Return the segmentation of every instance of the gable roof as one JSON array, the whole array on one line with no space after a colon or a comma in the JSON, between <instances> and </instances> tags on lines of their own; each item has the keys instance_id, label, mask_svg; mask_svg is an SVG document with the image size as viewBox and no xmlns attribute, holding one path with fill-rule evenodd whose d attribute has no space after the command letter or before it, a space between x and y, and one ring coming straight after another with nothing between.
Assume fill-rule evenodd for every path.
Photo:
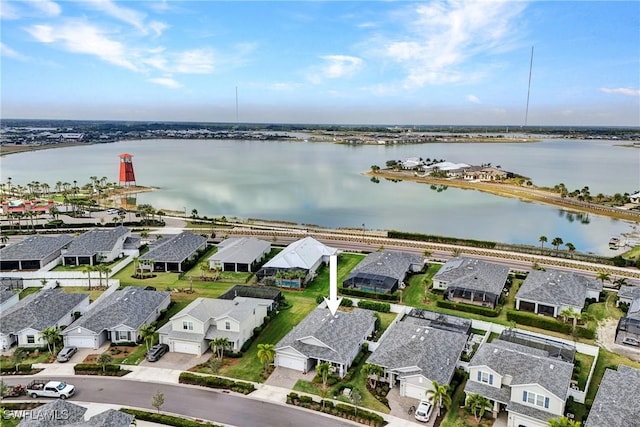
<instances>
[{"instance_id":1,"label":"gable roof","mask_svg":"<svg viewBox=\"0 0 640 427\"><path fill-rule=\"evenodd\" d=\"M0 260L6 261L41 260L59 251L74 239L68 235L55 235L51 236L45 235L35 235L27 237L21 241L0 249Z\"/></svg>"},{"instance_id":2,"label":"gable roof","mask_svg":"<svg viewBox=\"0 0 640 427\"><path fill-rule=\"evenodd\" d=\"M170 292L164 291L145 290L143 287L131 286L116 291L109 295L92 307L81 317L64 330L62 334L67 334L74 328L81 327L98 334L104 330L111 329L119 325L124 325L136 330L141 327L144 323L166 298L170 296Z\"/></svg>"},{"instance_id":3,"label":"gable roof","mask_svg":"<svg viewBox=\"0 0 640 427\"><path fill-rule=\"evenodd\" d=\"M538 384L562 400L566 399L573 371L573 364L544 355L540 350L535 350L530 347L497 339L489 343L482 344L470 362L468 367L486 366L501 375L508 375L512 377L511 386L530 384Z\"/></svg>"},{"instance_id":4,"label":"gable roof","mask_svg":"<svg viewBox=\"0 0 640 427\"><path fill-rule=\"evenodd\" d=\"M478 259L466 258L455 258L446 262L434 276L433 280L439 280L446 283L448 287L461 288L489 292L495 295L500 295L503 289L509 273L509 268L506 266L486 262Z\"/></svg>"},{"instance_id":5,"label":"gable roof","mask_svg":"<svg viewBox=\"0 0 640 427\"><path fill-rule=\"evenodd\" d=\"M441 384L449 384L452 378L458 361L467 341L467 335L463 333L433 328L430 320L407 316L403 320L392 325L369 358L368 363L376 364L390 370L405 372L409 369L415 367L411 374L420 374L432 381L436 381Z\"/></svg>"},{"instance_id":6,"label":"gable roof","mask_svg":"<svg viewBox=\"0 0 640 427\"><path fill-rule=\"evenodd\" d=\"M228 262L250 264L270 249L271 245L269 242L252 237L243 237L239 238L229 238L218 244L218 251L207 260L211 261Z\"/></svg>"},{"instance_id":7,"label":"gable roof","mask_svg":"<svg viewBox=\"0 0 640 427\"><path fill-rule=\"evenodd\" d=\"M61 426L66 426L78 422L84 422L84 416L87 409L81 406L71 403L66 400L56 399L56 400L30 410L30 417L24 419L17 425L21 427L38 427ZM54 414L63 414L66 416L51 416Z\"/></svg>"},{"instance_id":8,"label":"gable roof","mask_svg":"<svg viewBox=\"0 0 640 427\"><path fill-rule=\"evenodd\" d=\"M206 244L207 238L200 235L186 231L174 236L163 238L157 245L151 245L149 251L138 258L141 260L153 260L156 262L168 262L181 263L190 257L199 249Z\"/></svg>"},{"instance_id":9,"label":"gable roof","mask_svg":"<svg viewBox=\"0 0 640 427\"><path fill-rule=\"evenodd\" d=\"M345 280L349 279L360 274L369 274L378 276L382 276L394 278L400 282L405 278L406 273L410 270L412 265L424 265L424 259L421 255L403 252L394 252L383 251L379 252L373 252L369 254L362 260L356 266Z\"/></svg>"},{"instance_id":10,"label":"gable roof","mask_svg":"<svg viewBox=\"0 0 640 427\"><path fill-rule=\"evenodd\" d=\"M135 418L134 416L114 409L109 409L93 416L86 421L71 424L67 427L129 427Z\"/></svg>"},{"instance_id":11,"label":"gable roof","mask_svg":"<svg viewBox=\"0 0 640 427\"><path fill-rule=\"evenodd\" d=\"M561 305L571 305L579 308L583 308L587 294L587 289L602 291L602 283L596 280L571 272L550 269L546 271L536 270L531 271L523 282L516 295L516 298L537 302L554 306Z\"/></svg>"},{"instance_id":12,"label":"gable roof","mask_svg":"<svg viewBox=\"0 0 640 427\"><path fill-rule=\"evenodd\" d=\"M69 246L67 251L64 255L69 257L82 256L92 256L100 252L107 252L112 250L119 239L131 231L128 228L121 225L114 228L97 228L89 230L76 238Z\"/></svg>"},{"instance_id":13,"label":"gable roof","mask_svg":"<svg viewBox=\"0 0 640 427\"><path fill-rule=\"evenodd\" d=\"M330 311L326 308L317 307L285 336L281 341L276 344L276 350L290 346L305 356L345 364L350 362L350 355L354 354L362 343L362 339L375 323L375 315L373 311L356 308L349 312L337 311L335 317L331 315ZM312 338L325 346L305 343L301 340Z\"/></svg>"},{"instance_id":14,"label":"gable roof","mask_svg":"<svg viewBox=\"0 0 640 427\"><path fill-rule=\"evenodd\" d=\"M290 244L265 264L262 268L284 268L282 269L298 268L310 270L322 257L337 254L337 249L325 245L311 237L307 237Z\"/></svg>"},{"instance_id":15,"label":"gable roof","mask_svg":"<svg viewBox=\"0 0 640 427\"><path fill-rule=\"evenodd\" d=\"M89 300L89 294L77 293L66 293L61 289L49 289L47 290L41 290L24 298L1 314L0 319L0 332L4 334L12 334L27 328L31 328L35 330L40 331L54 325L70 313L70 311L84 300Z\"/></svg>"},{"instance_id":16,"label":"gable roof","mask_svg":"<svg viewBox=\"0 0 640 427\"><path fill-rule=\"evenodd\" d=\"M245 297L266 299L275 301L279 301L282 297L282 293L279 289L274 287L241 285L235 285L217 298L222 299L231 300L236 297L241 296Z\"/></svg>"},{"instance_id":17,"label":"gable roof","mask_svg":"<svg viewBox=\"0 0 640 427\"><path fill-rule=\"evenodd\" d=\"M16 289L12 289L8 287L0 286L0 304L1 304L8 300L18 293L19 291Z\"/></svg>"},{"instance_id":18,"label":"gable roof","mask_svg":"<svg viewBox=\"0 0 640 427\"><path fill-rule=\"evenodd\" d=\"M188 315L203 322L207 322L208 320L228 316L239 321L241 321L249 316L257 306L269 306L274 303L272 300L244 297L237 297L232 300L209 298L200 297L191 302L189 305L172 317L171 320L186 315Z\"/></svg>"},{"instance_id":19,"label":"gable roof","mask_svg":"<svg viewBox=\"0 0 640 427\"><path fill-rule=\"evenodd\" d=\"M640 370L635 368L623 365L619 365L617 370L607 368L605 372L594 400L586 422L584 427L625 427L636 425L640 416L640 407L638 404L637 399L640 394Z\"/></svg>"},{"instance_id":20,"label":"gable roof","mask_svg":"<svg viewBox=\"0 0 640 427\"><path fill-rule=\"evenodd\" d=\"M624 285L619 289L617 294L619 298L633 299L640 298L640 286Z\"/></svg>"}]
</instances>

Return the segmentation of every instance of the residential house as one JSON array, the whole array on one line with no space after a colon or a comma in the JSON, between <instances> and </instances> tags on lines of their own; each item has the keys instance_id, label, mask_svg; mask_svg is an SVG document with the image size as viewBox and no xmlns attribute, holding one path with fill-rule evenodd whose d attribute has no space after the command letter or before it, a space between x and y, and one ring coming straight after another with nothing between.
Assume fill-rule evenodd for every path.
<instances>
[{"instance_id":1,"label":"residential house","mask_svg":"<svg viewBox=\"0 0 640 427\"><path fill-rule=\"evenodd\" d=\"M197 298L181 311L172 317L168 323L158 330L160 342L169 345L170 351L200 355L207 351L211 341L220 338L226 338L230 344L229 350L238 352L246 341L252 337L254 329L262 325L275 301L266 299L250 298L238 296L231 300L207 298Z\"/></svg>"},{"instance_id":2,"label":"residential house","mask_svg":"<svg viewBox=\"0 0 640 427\"><path fill-rule=\"evenodd\" d=\"M424 270L425 264L425 259L421 255L402 252L394 252L382 251L371 253L364 258L351 272L343 282L343 287L348 288L352 288L379 293L393 293L399 288L405 288L404 280L408 274Z\"/></svg>"},{"instance_id":3,"label":"residential house","mask_svg":"<svg viewBox=\"0 0 640 427\"><path fill-rule=\"evenodd\" d=\"M41 347L47 345L40 335L43 330L53 326L61 328L65 327L73 322L75 313L84 313L89 305L89 294L77 293L66 293L59 288L40 291L29 295L5 311L0 315L0 348L7 349L14 345L29 347Z\"/></svg>"},{"instance_id":4,"label":"residential house","mask_svg":"<svg viewBox=\"0 0 640 427\"><path fill-rule=\"evenodd\" d=\"M617 296L616 306L619 308L621 304L625 304L630 307L633 301L640 298L640 286L624 285L619 288Z\"/></svg>"},{"instance_id":5,"label":"residential house","mask_svg":"<svg viewBox=\"0 0 640 427\"><path fill-rule=\"evenodd\" d=\"M338 251L334 248L329 247L323 244L311 237L307 237L290 244L265 264L256 274L259 280L264 280L266 278L272 278L277 280L277 285L283 287L299 288L314 277L317 270L323 263L328 264L330 255L336 255ZM298 272L301 277L279 277L284 273L291 273Z\"/></svg>"},{"instance_id":6,"label":"residential house","mask_svg":"<svg viewBox=\"0 0 640 427\"><path fill-rule=\"evenodd\" d=\"M379 342L378 346L366 362L384 367L383 380L393 386L399 383L399 389L400 395L417 399L425 398L427 391L432 390L433 380L442 385L449 385L453 377L458 362L468 340L468 336L464 329L448 328L442 329L431 319L420 318L406 315L403 320L392 324Z\"/></svg>"},{"instance_id":7,"label":"residential house","mask_svg":"<svg viewBox=\"0 0 640 427\"><path fill-rule=\"evenodd\" d=\"M433 276L433 289L445 291L445 297L451 301L460 302L495 308L509 278L509 268L505 266L486 262L478 259L464 258L453 258L444 264L440 270Z\"/></svg>"},{"instance_id":8,"label":"residential house","mask_svg":"<svg viewBox=\"0 0 640 427\"><path fill-rule=\"evenodd\" d=\"M70 402L66 400L57 399L38 407L29 410L28 417L23 418L18 425L20 427L129 427L135 424L134 416L114 409L109 409L86 418L87 408Z\"/></svg>"},{"instance_id":9,"label":"residential house","mask_svg":"<svg viewBox=\"0 0 640 427\"><path fill-rule=\"evenodd\" d=\"M640 370L629 366L619 365L617 370L607 368L600 384L584 427L624 427L635 426L640 423L640 406L636 400L640 394Z\"/></svg>"},{"instance_id":10,"label":"residential house","mask_svg":"<svg viewBox=\"0 0 640 427\"><path fill-rule=\"evenodd\" d=\"M523 282L516 295L516 309L556 317L564 310L570 308L580 314L587 299L593 299L597 301L602 290L602 283L597 280L589 278L579 274L558 270L548 269L547 271L535 270L531 271Z\"/></svg>"},{"instance_id":11,"label":"residential house","mask_svg":"<svg viewBox=\"0 0 640 427\"><path fill-rule=\"evenodd\" d=\"M406 160L402 162L402 167L403 169L412 170L418 169L424 165L424 163L422 159L418 157L411 157L406 159Z\"/></svg>"},{"instance_id":12,"label":"residential house","mask_svg":"<svg viewBox=\"0 0 640 427\"><path fill-rule=\"evenodd\" d=\"M96 265L100 263L109 263L123 255L123 247L126 240L131 234L131 230L123 226L118 226L113 228L97 228L88 231L75 238L63 255L63 264L72 266L77 265Z\"/></svg>"},{"instance_id":13,"label":"residential house","mask_svg":"<svg viewBox=\"0 0 640 427\"><path fill-rule=\"evenodd\" d=\"M618 344L635 346L636 347L640 347L640 297L634 299L628 308L626 315L619 319L616 330L615 341Z\"/></svg>"},{"instance_id":14,"label":"residential house","mask_svg":"<svg viewBox=\"0 0 640 427\"><path fill-rule=\"evenodd\" d=\"M490 400L494 417L505 410L508 414L507 427L547 427L550 419L563 416L573 371L573 364L558 357L551 357L548 351L530 346L498 339L488 343L482 344L470 361L468 367L469 377L464 390L468 398L469 394L478 394Z\"/></svg>"},{"instance_id":15,"label":"residential house","mask_svg":"<svg viewBox=\"0 0 640 427\"><path fill-rule=\"evenodd\" d=\"M218 297L218 299L232 300L237 297L243 297L265 299L274 301L276 306L285 299L284 298L281 291L276 288L257 285L234 285Z\"/></svg>"},{"instance_id":16,"label":"residential house","mask_svg":"<svg viewBox=\"0 0 640 427\"><path fill-rule=\"evenodd\" d=\"M207 248L207 238L203 236L186 231L177 235L164 237L156 241L149 245L150 250L138 258L142 267L148 262L151 269L157 272L182 272L188 269L190 263L195 262L198 258Z\"/></svg>"},{"instance_id":17,"label":"residential house","mask_svg":"<svg viewBox=\"0 0 640 427\"><path fill-rule=\"evenodd\" d=\"M27 237L21 241L7 246L0 250L0 271L8 271L39 270L47 266L58 262L63 249L69 245L73 239L70 235L34 235Z\"/></svg>"},{"instance_id":18,"label":"residential house","mask_svg":"<svg viewBox=\"0 0 640 427\"><path fill-rule=\"evenodd\" d=\"M166 291L157 291L135 286L131 286L116 291L91 306L86 314L67 327L62 333L65 345L83 348L99 348L105 341L109 340L114 344L121 342L136 342L140 339L139 334L140 328L157 320L163 310L169 306L171 293Z\"/></svg>"},{"instance_id":19,"label":"residential house","mask_svg":"<svg viewBox=\"0 0 640 427\"><path fill-rule=\"evenodd\" d=\"M6 286L0 285L0 315L8 309L14 305L19 302L19 296L20 290Z\"/></svg>"},{"instance_id":20,"label":"residential house","mask_svg":"<svg viewBox=\"0 0 640 427\"><path fill-rule=\"evenodd\" d=\"M255 267L268 255L271 250L271 245L269 242L252 237L239 237L237 238L230 238L225 240L218 244L218 251L208 259L209 263L211 269L219 268L223 271L242 272L251 272L255 271Z\"/></svg>"},{"instance_id":21,"label":"residential house","mask_svg":"<svg viewBox=\"0 0 640 427\"><path fill-rule=\"evenodd\" d=\"M293 369L298 371L307 372L314 368L318 363L329 362L340 377L344 376L367 338L374 332L376 320L374 311L355 308L350 312L338 310L335 316L331 315L329 309L318 307L289 332L276 346L275 366Z\"/></svg>"}]
</instances>

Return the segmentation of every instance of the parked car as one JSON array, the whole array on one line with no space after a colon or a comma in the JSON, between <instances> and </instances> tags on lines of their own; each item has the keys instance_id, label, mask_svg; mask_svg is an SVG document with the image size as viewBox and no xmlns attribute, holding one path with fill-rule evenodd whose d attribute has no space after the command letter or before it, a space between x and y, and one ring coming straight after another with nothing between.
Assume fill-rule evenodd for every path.
<instances>
[{"instance_id":1,"label":"parked car","mask_svg":"<svg viewBox=\"0 0 640 427\"><path fill-rule=\"evenodd\" d=\"M78 350L78 348L74 346L65 346L58 354L56 360L59 362L65 362L69 361L72 357L72 356L76 354Z\"/></svg>"},{"instance_id":2,"label":"parked car","mask_svg":"<svg viewBox=\"0 0 640 427\"><path fill-rule=\"evenodd\" d=\"M106 211L108 215L114 215L119 213L119 210L117 209L111 208Z\"/></svg>"},{"instance_id":3,"label":"parked car","mask_svg":"<svg viewBox=\"0 0 640 427\"><path fill-rule=\"evenodd\" d=\"M415 419L422 422L428 422L433 410L433 406L431 402L427 400L421 400L415 412Z\"/></svg>"},{"instance_id":4,"label":"parked car","mask_svg":"<svg viewBox=\"0 0 640 427\"><path fill-rule=\"evenodd\" d=\"M154 362L158 360L165 354L169 351L169 346L166 344L158 344L151 347L146 356L147 360L150 362Z\"/></svg>"}]
</instances>

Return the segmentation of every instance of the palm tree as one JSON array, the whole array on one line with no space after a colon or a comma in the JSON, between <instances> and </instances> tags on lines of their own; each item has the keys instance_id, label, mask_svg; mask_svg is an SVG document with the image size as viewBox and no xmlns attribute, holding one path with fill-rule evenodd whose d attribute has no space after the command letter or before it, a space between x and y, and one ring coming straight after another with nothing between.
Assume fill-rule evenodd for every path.
<instances>
[{"instance_id":1,"label":"palm tree","mask_svg":"<svg viewBox=\"0 0 640 427\"><path fill-rule=\"evenodd\" d=\"M365 363L362 368L363 373L368 377L369 381L369 385L371 389L375 389L380 377L384 372L384 370L381 366L369 363Z\"/></svg>"},{"instance_id":2,"label":"palm tree","mask_svg":"<svg viewBox=\"0 0 640 427\"><path fill-rule=\"evenodd\" d=\"M624 277L620 277L620 278L614 280L613 283L617 288L621 288L619 287L624 286L628 285L628 279ZM6 242L7 241L3 242L6 243ZM5 235L4 237L6 237Z\"/></svg>"},{"instance_id":3,"label":"palm tree","mask_svg":"<svg viewBox=\"0 0 640 427\"><path fill-rule=\"evenodd\" d=\"M543 250L544 244L544 243L548 242L548 238L545 236L543 235L539 237L539 241L541 244L541 250Z\"/></svg>"},{"instance_id":4,"label":"palm tree","mask_svg":"<svg viewBox=\"0 0 640 427\"><path fill-rule=\"evenodd\" d=\"M559 246L563 244L563 242L562 238L558 237L556 237L552 240L551 244L555 247L556 252L558 252L559 248Z\"/></svg>"},{"instance_id":5,"label":"palm tree","mask_svg":"<svg viewBox=\"0 0 640 427\"><path fill-rule=\"evenodd\" d=\"M212 340L210 343L210 347L214 353L215 353L217 358L222 359L224 354L224 351L229 345L230 344L227 338L221 337L222 338L217 338Z\"/></svg>"},{"instance_id":6,"label":"palm tree","mask_svg":"<svg viewBox=\"0 0 640 427\"><path fill-rule=\"evenodd\" d=\"M329 362L324 362L317 365L316 366L316 370L317 374L321 376L322 380L323 388L326 388L327 386L328 379L329 373L331 369L331 363Z\"/></svg>"},{"instance_id":7,"label":"palm tree","mask_svg":"<svg viewBox=\"0 0 640 427\"><path fill-rule=\"evenodd\" d=\"M257 356L259 360L264 366L264 370L266 371L268 364L274 361L275 355L275 345L271 344L266 344L262 343L257 345Z\"/></svg>"},{"instance_id":8,"label":"palm tree","mask_svg":"<svg viewBox=\"0 0 640 427\"><path fill-rule=\"evenodd\" d=\"M450 396L448 393L449 389L449 385L439 384L435 379L432 383L432 389L426 391L426 396L436 403L437 403L438 407L438 415L440 415L442 408L448 409L450 406L452 401Z\"/></svg>"},{"instance_id":9,"label":"palm tree","mask_svg":"<svg viewBox=\"0 0 640 427\"><path fill-rule=\"evenodd\" d=\"M472 393L467 396L465 406L473 415L476 421L477 425L479 425L482 418L487 410L491 410L492 408L491 402L486 398L476 393Z\"/></svg>"},{"instance_id":10,"label":"palm tree","mask_svg":"<svg viewBox=\"0 0 640 427\"><path fill-rule=\"evenodd\" d=\"M557 417L549 420L549 427L580 427L581 423L578 421L572 420L566 417L562 416L563 417Z\"/></svg>"},{"instance_id":11,"label":"palm tree","mask_svg":"<svg viewBox=\"0 0 640 427\"><path fill-rule=\"evenodd\" d=\"M138 272L139 266L139 258L137 257L133 257L133 263L134 275L136 275L140 272Z\"/></svg>"},{"instance_id":12,"label":"palm tree","mask_svg":"<svg viewBox=\"0 0 640 427\"><path fill-rule=\"evenodd\" d=\"M575 311L572 306L567 306L561 311L560 311L559 315L565 319L572 319L573 325L573 329L574 331L577 325L577 320L581 317L580 313Z\"/></svg>"},{"instance_id":13,"label":"palm tree","mask_svg":"<svg viewBox=\"0 0 640 427\"><path fill-rule=\"evenodd\" d=\"M571 258L573 258L572 254L576 251L576 250L575 246L571 243L570 242L565 244L565 247L566 245L568 251L571 255Z\"/></svg>"},{"instance_id":14,"label":"palm tree","mask_svg":"<svg viewBox=\"0 0 640 427\"><path fill-rule=\"evenodd\" d=\"M141 327L140 326L139 333L140 337L142 338L144 342L148 353L150 346L148 341L152 341L156 331L154 326L150 324L146 324Z\"/></svg>"},{"instance_id":15,"label":"palm tree","mask_svg":"<svg viewBox=\"0 0 640 427\"><path fill-rule=\"evenodd\" d=\"M602 282L603 286L605 281L610 281L611 279L611 277L609 273L602 271L601 271L597 273L596 278Z\"/></svg>"},{"instance_id":16,"label":"palm tree","mask_svg":"<svg viewBox=\"0 0 640 427\"><path fill-rule=\"evenodd\" d=\"M96 266L88 264L82 267L83 272L87 273L88 279L88 290L90 290L92 289L91 280L91 273L97 271L96 268Z\"/></svg>"},{"instance_id":17,"label":"palm tree","mask_svg":"<svg viewBox=\"0 0 640 427\"><path fill-rule=\"evenodd\" d=\"M62 337L59 329L55 326L51 326L41 331L41 335L43 339L47 342L48 349L50 354L56 354L56 344L62 341Z\"/></svg>"}]
</instances>

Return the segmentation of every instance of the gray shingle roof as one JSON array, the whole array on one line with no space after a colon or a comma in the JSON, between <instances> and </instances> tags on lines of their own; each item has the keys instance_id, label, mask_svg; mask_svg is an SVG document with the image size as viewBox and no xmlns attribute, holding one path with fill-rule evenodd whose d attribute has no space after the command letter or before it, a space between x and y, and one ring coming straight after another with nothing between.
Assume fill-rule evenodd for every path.
<instances>
[{"instance_id":1,"label":"gray shingle roof","mask_svg":"<svg viewBox=\"0 0 640 427\"><path fill-rule=\"evenodd\" d=\"M74 328L81 327L86 329L95 333L99 333L104 330L111 329L121 324L136 330L143 325L144 322L171 293L167 291L160 291L146 290L141 287L131 286L112 293L93 307L66 329L63 333L70 331Z\"/></svg>"},{"instance_id":2,"label":"gray shingle roof","mask_svg":"<svg viewBox=\"0 0 640 427\"><path fill-rule=\"evenodd\" d=\"M90 230L77 237L69 246L65 256L73 257L78 256L92 256L100 252L111 251L114 247L118 239L130 232L129 228L122 226L118 226L114 228L98 228Z\"/></svg>"},{"instance_id":3,"label":"gray shingle roof","mask_svg":"<svg viewBox=\"0 0 640 427\"><path fill-rule=\"evenodd\" d=\"M4 261L14 261L37 260L41 260L58 251L69 244L74 239L68 235L55 235L51 236L41 235L34 235L26 238L21 241L6 247L0 250L0 259Z\"/></svg>"},{"instance_id":4,"label":"gray shingle roof","mask_svg":"<svg viewBox=\"0 0 640 427\"><path fill-rule=\"evenodd\" d=\"M151 246L150 250L139 258L141 260L153 260L156 262L161 262L182 263L190 257L199 249L206 245L207 238L187 231L174 236L165 238L161 243Z\"/></svg>"},{"instance_id":5,"label":"gray shingle roof","mask_svg":"<svg viewBox=\"0 0 640 427\"><path fill-rule=\"evenodd\" d=\"M404 278L407 272L411 269L412 265L418 265L422 266L424 263L424 258L417 254L401 252L391 252L384 251L380 252L374 252L367 255L350 273L346 280L360 273L371 274L391 277L401 282Z\"/></svg>"},{"instance_id":6,"label":"gray shingle roof","mask_svg":"<svg viewBox=\"0 0 640 427\"><path fill-rule=\"evenodd\" d=\"M242 237L240 238L230 238L225 240L218 245L218 251L207 260L211 261L251 264L252 263L270 249L271 245L269 242L252 237Z\"/></svg>"},{"instance_id":7,"label":"gray shingle roof","mask_svg":"<svg viewBox=\"0 0 640 427\"><path fill-rule=\"evenodd\" d=\"M285 336L276 346L276 350L289 346L308 357L345 364L350 363L349 357L362 343L362 339L375 323L375 315L373 311L356 308L349 312L341 311L336 311L336 317L332 317L328 309L319 307L314 310ZM327 346L325 347L307 344L299 341L308 337L313 337Z\"/></svg>"},{"instance_id":8,"label":"gray shingle roof","mask_svg":"<svg viewBox=\"0 0 640 427\"><path fill-rule=\"evenodd\" d=\"M84 422L84 415L88 409L64 400L58 399L39 407L32 409L29 418L25 418L17 425L20 427L38 427L61 426L67 426L79 422ZM60 416L54 417L53 414L64 414L65 416Z\"/></svg>"},{"instance_id":9,"label":"gray shingle roof","mask_svg":"<svg viewBox=\"0 0 640 427\"><path fill-rule=\"evenodd\" d=\"M467 334L433 328L430 320L411 317L405 317L405 319L392 325L380 342L378 347L368 359L368 363L376 364L391 370L400 370L413 367L417 367L416 373L420 373L428 379L437 381L442 384L449 384L453 375L456 365L467 341Z\"/></svg>"},{"instance_id":10,"label":"gray shingle roof","mask_svg":"<svg viewBox=\"0 0 640 427\"><path fill-rule=\"evenodd\" d=\"M640 286L623 285L625 286L621 286L618 292L618 297L621 298L633 299L640 298Z\"/></svg>"},{"instance_id":11,"label":"gray shingle roof","mask_svg":"<svg viewBox=\"0 0 640 427\"><path fill-rule=\"evenodd\" d=\"M516 295L516 298L540 303L553 306L564 305L571 305L581 309L584 305L588 289L598 290L602 290L602 284L598 281L572 272L568 272L557 270L548 270L546 271L532 270L522 284Z\"/></svg>"},{"instance_id":12,"label":"gray shingle roof","mask_svg":"<svg viewBox=\"0 0 640 427\"><path fill-rule=\"evenodd\" d=\"M0 304L1 304L8 300L12 297L17 293L20 292L16 289L12 289L5 287L0 287Z\"/></svg>"},{"instance_id":13,"label":"gray shingle roof","mask_svg":"<svg viewBox=\"0 0 640 427\"><path fill-rule=\"evenodd\" d=\"M454 258L443 265L443 267L435 274L433 279L447 283L447 287L461 288L487 292L497 295L501 294L508 276L509 268L505 266L496 264L488 263L478 259L462 258Z\"/></svg>"},{"instance_id":14,"label":"gray shingle roof","mask_svg":"<svg viewBox=\"0 0 640 427\"><path fill-rule=\"evenodd\" d=\"M640 405L638 405L638 396L640 396L640 370L620 364L617 370L606 369L584 427L626 427L636 425L640 422Z\"/></svg>"},{"instance_id":15,"label":"gray shingle roof","mask_svg":"<svg viewBox=\"0 0 640 427\"><path fill-rule=\"evenodd\" d=\"M511 385L530 384L538 384L561 399L565 401L573 372L573 364L558 359L541 356L528 347L511 343L504 345L505 341L497 339L492 342L481 345L469 364L470 367L479 366L486 366L502 375L512 375Z\"/></svg>"},{"instance_id":16,"label":"gray shingle roof","mask_svg":"<svg viewBox=\"0 0 640 427\"><path fill-rule=\"evenodd\" d=\"M48 289L29 295L1 314L0 319L0 332L7 334L12 334L17 332L26 328L31 328L40 331L54 325L64 317L69 314L71 310L84 300L89 298L89 294L75 293L66 293L59 289Z\"/></svg>"},{"instance_id":17,"label":"gray shingle roof","mask_svg":"<svg viewBox=\"0 0 640 427\"><path fill-rule=\"evenodd\" d=\"M114 409L110 409L93 416L88 420L83 422L70 424L68 427L129 427L134 419L134 415L127 414Z\"/></svg>"}]
</instances>

